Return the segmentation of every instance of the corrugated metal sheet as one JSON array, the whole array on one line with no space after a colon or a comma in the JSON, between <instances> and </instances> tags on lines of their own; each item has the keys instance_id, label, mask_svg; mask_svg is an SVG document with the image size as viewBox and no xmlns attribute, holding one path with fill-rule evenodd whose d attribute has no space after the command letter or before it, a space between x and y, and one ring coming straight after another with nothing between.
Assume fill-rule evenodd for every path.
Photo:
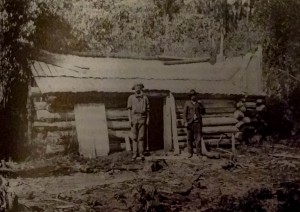
<instances>
[{"instance_id":1,"label":"corrugated metal sheet","mask_svg":"<svg viewBox=\"0 0 300 212\"><path fill-rule=\"evenodd\" d=\"M257 72L261 75L261 68L261 64L257 64L260 60L256 59L252 61L253 55L250 53L242 57L235 57L213 65L209 63L202 63L179 65L163 65L163 62L156 60L120 59L112 58L98 58L82 57L67 55L55 55L55 63L50 64L38 61L33 61L31 66L32 72L39 87L42 93L65 92L87 92L91 91L104 92L130 92L133 84L137 82L143 82L148 90L169 90L175 93L185 93L194 88L201 93L224 94L242 94L248 89L256 94L260 92L256 89L251 89L251 86L257 86L260 77L254 74L257 80L251 83L247 79L246 72ZM254 56L259 54L257 52Z\"/></svg>"}]
</instances>

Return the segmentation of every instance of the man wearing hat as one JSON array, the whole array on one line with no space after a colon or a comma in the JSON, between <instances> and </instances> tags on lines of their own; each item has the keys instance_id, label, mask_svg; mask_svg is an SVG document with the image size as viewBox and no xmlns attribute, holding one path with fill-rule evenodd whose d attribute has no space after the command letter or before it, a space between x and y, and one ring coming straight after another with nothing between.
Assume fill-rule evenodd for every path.
<instances>
[{"instance_id":1,"label":"man wearing hat","mask_svg":"<svg viewBox=\"0 0 300 212\"><path fill-rule=\"evenodd\" d=\"M194 90L190 90L189 97L191 99L185 102L183 114L184 124L187 129L187 143L189 155L188 157L191 158L193 155L193 142L195 142L196 148L196 154L199 155L200 145L201 145L202 127L202 116L205 112L204 106L198 101L197 96L198 93Z\"/></svg>"},{"instance_id":2,"label":"man wearing hat","mask_svg":"<svg viewBox=\"0 0 300 212\"><path fill-rule=\"evenodd\" d=\"M148 126L149 122L149 112L150 110L148 97L143 94L143 91L144 85L140 83L137 84L135 84L132 88L135 92L135 93L129 96L127 105L129 121L131 126L132 139L133 143L133 154L132 159L135 160L139 154L142 160L143 158L144 160L143 150L144 152L145 129Z\"/></svg>"}]
</instances>

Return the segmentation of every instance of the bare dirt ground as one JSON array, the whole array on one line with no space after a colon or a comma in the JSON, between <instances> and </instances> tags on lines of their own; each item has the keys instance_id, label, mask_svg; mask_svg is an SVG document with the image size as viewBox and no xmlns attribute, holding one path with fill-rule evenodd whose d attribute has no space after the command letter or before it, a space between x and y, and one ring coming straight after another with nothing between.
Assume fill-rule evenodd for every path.
<instances>
[{"instance_id":1,"label":"bare dirt ground","mask_svg":"<svg viewBox=\"0 0 300 212\"><path fill-rule=\"evenodd\" d=\"M58 156L45 160L34 160L14 165L13 172L7 172L5 176L9 179L11 188L18 196L20 205L19 211L300 211L300 159L294 158L286 158L286 156L300 157L300 149L277 144L252 147L239 147L237 162L230 162L226 159L211 159L194 157L187 160L185 153L178 156L167 155L162 152L154 153L144 161L130 162L130 153L116 153L109 156L90 160L77 157Z\"/></svg>"}]
</instances>

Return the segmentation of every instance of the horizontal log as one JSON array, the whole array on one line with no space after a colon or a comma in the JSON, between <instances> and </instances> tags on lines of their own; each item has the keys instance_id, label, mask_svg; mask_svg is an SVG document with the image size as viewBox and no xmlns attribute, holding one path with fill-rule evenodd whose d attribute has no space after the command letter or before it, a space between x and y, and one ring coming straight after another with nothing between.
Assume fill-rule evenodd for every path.
<instances>
[{"instance_id":1,"label":"horizontal log","mask_svg":"<svg viewBox=\"0 0 300 212\"><path fill-rule=\"evenodd\" d=\"M55 103L57 102L50 104L48 108L46 109L50 112L57 112L61 113L72 112L74 111L74 106L73 104L63 103Z\"/></svg>"},{"instance_id":2,"label":"horizontal log","mask_svg":"<svg viewBox=\"0 0 300 212\"><path fill-rule=\"evenodd\" d=\"M217 146L230 146L232 145L232 141L229 139L221 139L223 140L215 139L207 139L209 140L205 140L205 143L210 146L216 147Z\"/></svg>"},{"instance_id":3,"label":"horizontal log","mask_svg":"<svg viewBox=\"0 0 300 212\"><path fill-rule=\"evenodd\" d=\"M213 147L217 147L218 145L221 146L231 146L232 144L230 139L221 139L223 140L215 139L205 139L204 141L206 145ZM181 139L179 143L180 148L185 148L187 146L186 143L186 139ZM239 145L239 143L237 142L234 144Z\"/></svg>"},{"instance_id":4,"label":"horizontal log","mask_svg":"<svg viewBox=\"0 0 300 212\"><path fill-rule=\"evenodd\" d=\"M245 104L247 108L255 108L256 106L256 102L246 102Z\"/></svg>"},{"instance_id":5,"label":"horizontal log","mask_svg":"<svg viewBox=\"0 0 300 212\"><path fill-rule=\"evenodd\" d=\"M183 60L167 61L164 62L164 65L175 65L186 64L197 63L208 62L210 59L210 57L203 57L203 58L187 59Z\"/></svg>"},{"instance_id":6,"label":"horizontal log","mask_svg":"<svg viewBox=\"0 0 300 212\"><path fill-rule=\"evenodd\" d=\"M187 133L187 129L183 128L179 128L178 130L177 128L177 133L179 136L182 135L186 135Z\"/></svg>"},{"instance_id":7,"label":"horizontal log","mask_svg":"<svg viewBox=\"0 0 300 212\"><path fill-rule=\"evenodd\" d=\"M183 143L181 142L186 142L187 140L187 136L185 135L179 135L178 138L178 142Z\"/></svg>"},{"instance_id":8,"label":"horizontal log","mask_svg":"<svg viewBox=\"0 0 300 212\"><path fill-rule=\"evenodd\" d=\"M237 110L235 109L237 108L231 107L227 107L229 108L205 108L205 114L209 115L210 114L217 114L228 113L232 113ZM183 113L183 108L177 108L176 112L178 116L179 115Z\"/></svg>"},{"instance_id":9,"label":"horizontal log","mask_svg":"<svg viewBox=\"0 0 300 212\"><path fill-rule=\"evenodd\" d=\"M222 113L218 114L206 114L201 117L205 118L210 118L225 117L233 117L233 113ZM177 118L182 119L183 116L182 113L178 113L177 111Z\"/></svg>"},{"instance_id":10,"label":"horizontal log","mask_svg":"<svg viewBox=\"0 0 300 212\"><path fill-rule=\"evenodd\" d=\"M39 110L47 110L49 105L47 102L34 102L34 108L36 111Z\"/></svg>"},{"instance_id":11,"label":"horizontal log","mask_svg":"<svg viewBox=\"0 0 300 212\"><path fill-rule=\"evenodd\" d=\"M130 129L130 125L128 121L109 121L107 122L108 128L108 129L121 130L125 130Z\"/></svg>"},{"instance_id":12,"label":"horizontal log","mask_svg":"<svg viewBox=\"0 0 300 212\"><path fill-rule=\"evenodd\" d=\"M224 117L233 117L233 113L222 113L218 114L206 114L201 117L205 118L209 118Z\"/></svg>"},{"instance_id":13,"label":"horizontal log","mask_svg":"<svg viewBox=\"0 0 300 212\"><path fill-rule=\"evenodd\" d=\"M33 124L34 129L38 131L53 131L62 130L73 129L77 128L74 126L76 126L74 121L68 122L52 122L54 123L41 122L35 121Z\"/></svg>"},{"instance_id":14,"label":"horizontal log","mask_svg":"<svg viewBox=\"0 0 300 212\"><path fill-rule=\"evenodd\" d=\"M205 134L217 134L230 133L234 133L239 131L237 127L233 126L215 126L213 127L203 127L202 131L204 135ZM180 135L186 135L187 131L187 129L185 128L178 128L177 130L177 134Z\"/></svg>"},{"instance_id":15,"label":"horizontal log","mask_svg":"<svg viewBox=\"0 0 300 212\"><path fill-rule=\"evenodd\" d=\"M225 102L218 102L220 103L212 104L207 104L209 105L203 104L203 105L206 110L212 110L214 109L219 110L223 110L220 108L235 108L236 110L236 105L235 107L234 103L230 104ZM176 111L183 111L184 106L182 105L180 105L176 104Z\"/></svg>"},{"instance_id":16,"label":"horizontal log","mask_svg":"<svg viewBox=\"0 0 300 212\"><path fill-rule=\"evenodd\" d=\"M69 137L69 136L73 137L77 136L76 131L75 129L73 130L57 131L51 131L47 132L47 137Z\"/></svg>"},{"instance_id":17,"label":"horizontal log","mask_svg":"<svg viewBox=\"0 0 300 212\"><path fill-rule=\"evenodd\" d=\"M168 56L158 56L158 60L165 61L179 60L183 60L188 59L190 58L182 57Z\"/></svg>"},{"instance_id":18,"label":"horizontal log","mask_svg":"<svg viewBox=\"0 0 300 212\"><path fill-rule=\"evenodd\" d=\"M236 101L235 100L221 99L200 99L200 101L206 109L207 108L218 108L235 107L236 103ZM184 99L177 99L176 102L176 106L179 107L183 108L183 107L185 103L188 99L182 100Z\"/></svg>"},{"instance_id":19,"label":"horizontal log","mask_svg":"<svg viewBox=\"0 0 300 212\"><path fill-rule=\"evenodd\" d=\"M222 139L223 138L231 138L231 133L221 133L221 134L219 133L215 134L207 134L203 135L203 138L206 139L219 139L222 134Z\"/></svg>"},{"instance_id":20,"label":"horizontal log","mask_svg":"<svg viewBox=\"0 0 300 212\"><path fill-rule=\"evenodd\" d=\"M128 111L124 109L108 109L110 110L106 110L106 115L108 120L128 120Z\"/></svg>"},{"instance_id":21,"label":"horizontal log","mask_svg":"<svg viewBox=\"0 0 300 212\"><path fill-rule=\"evenodd\" d=\"M108 130L109 136L118 138L122 138L122 139L130 135L130 131L129 130L125 131L127 130Z\"/></svg>"},{"instance_id":22,"label":"horizontal log","mask_svg":"<svg viewBox=\"0 0 300 212\"><path fill-rule=\"evenodd\" d=\"M236 119L232 117L204 117L203 119L202 117L203 125L204 126L215 126L230 125L234 125L238 122L237 119ZM184 127L184 123L183 119L178 119L177 122L177 126L180 127Z\"/></svg>"},{"instance_id":23,"label":"horizontal log","mask_svg":"<svg viewBox=\"0 0 300 212\"><path fill-rule=\"evenodd\" d=\"M41 97L42 95L41 90L37 87L30 87L30 97Z\"/></svg>"},{"instance_id":24,"label":"horizontal log","mask_svg":"<svg viewBox=\"0 0 300 212\"><path fill-rule=\"evenodd\" d=\"M229 133L238 132L239 130L234 126L218 126L216 127L203 127L203 134L207 134L222 133Z\"/></svg>"},{"instance_id":25,"label":"horizontal log","mask_svg":"<svg viewBox=\"0 0 300 212\"><path fill-rule=\"evenodd\" d=\"M75 120L75 116L74 113L68 112L70 113L50 113L49 111L45 110L37 110L36 113L36 120L41 121L51 122L60 121L71 121Z\"/></svg>"}]
</instances>

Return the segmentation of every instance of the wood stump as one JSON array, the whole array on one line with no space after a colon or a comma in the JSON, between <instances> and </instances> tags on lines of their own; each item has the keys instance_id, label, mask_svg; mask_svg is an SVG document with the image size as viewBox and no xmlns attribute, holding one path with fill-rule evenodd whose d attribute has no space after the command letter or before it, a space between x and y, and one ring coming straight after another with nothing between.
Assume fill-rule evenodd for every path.
<instances>
[{"instance_id":1,"label":"wood stump","mask_svg":"<svg viewBox=\"0 0 300 212\"><path fill-rule=\"evenodd\" d=\"M15 211L18 205L18 201L17 197L14 192L13 192L9 186L9 182L4 178L1 175L0 177L0 211Z\"/></svg>"}]
</instances>

